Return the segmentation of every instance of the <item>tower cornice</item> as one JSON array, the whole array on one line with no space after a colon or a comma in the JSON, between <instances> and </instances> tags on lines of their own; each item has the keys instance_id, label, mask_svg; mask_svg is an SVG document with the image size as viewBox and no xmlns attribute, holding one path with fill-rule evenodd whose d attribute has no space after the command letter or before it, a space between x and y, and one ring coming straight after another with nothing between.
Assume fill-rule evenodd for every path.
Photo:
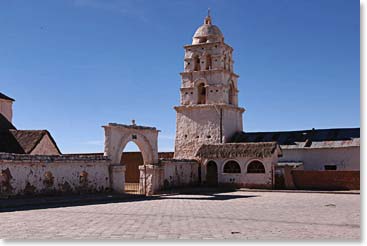
<instances>
[{"instance_id":1,"label":"tower cornice","mask_svg":"<svg viewBox=\"0 0 367 246\"><path fill-rule=\"evenodd\" d=\"M233 105L225 104L196 104L194 105L188 105L174 106L174 108L176 111L177 112L182 112L188 110L192 110L209 108L224 109L230 109L238 111L242 113L246 111L245 108L239 107Z\"/></svg>"},{"instance_id":2,"label":"tower cornice","mask_svg":"<svg viewBox=\"0 0 367 246\"><path fill-rule=\"evenodd\" d=\"M195 73L199 74L203 74L215 72L223 72L231 75L237 77L235 78L239 78L240 76L234 73L224 69L212 69L208 70L192 71L186 71L180 72L180 75L191 74Z\"/></svg>"},{"instance_id":3,"label":"tower cornice","mask_svg":"<svg viewBox=\"0 0 367 246\"><path fill-rule=\"evenodd\" d=\"M186 45L182 46L186 49L187 48L195 47L208 46L212 46L219 45L217 44L223 45L228 48L232 51L233 51L233 48L229 45L224 42L213 42L211 43L207 43L191 44Z\"/></svg>"}]
</instances>

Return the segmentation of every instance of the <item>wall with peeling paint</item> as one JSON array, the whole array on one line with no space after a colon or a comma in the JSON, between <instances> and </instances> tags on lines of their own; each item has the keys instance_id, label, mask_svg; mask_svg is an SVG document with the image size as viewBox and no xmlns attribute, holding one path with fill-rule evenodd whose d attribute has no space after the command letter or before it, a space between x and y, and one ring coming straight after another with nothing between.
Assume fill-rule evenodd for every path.
<instances>
[{"instance_id":1,"label":"wall with peeling paint","mask_svg":"<svg viewBox=\"0 0 367 246\"><path fill-rule=\"evenodd\" d=\"M109 170L110 160L104 156L96 157L46 156L7 154L0 153L0 196L7 196L43 194L74 193L102 192L110 189L110 181Z\"/></svg>"},{"instance_id":2,"label":"wall with peeling paint","mask_svg":"<svg viewBox=\"0 0 367 246\"><path fill-rule=\"evenodd\" d=\"M240 157L228 159L221 158L215 159L204 159L203 164L201 170L201 178L204 184L206 183L207 173L207 165L210 161L214 161L217 165L218 183L221 184L229 184L234 185L238 187L257 188L272 188L273 180L273 174L272 169L278 161L278 154L274 153L272 156L264 158L244 157ZM254 161L260 161L263 165L266 173L248 173L248 165ZM239 164L241 172L239 173L225 173L224 168L225 164L230 161L235 161Z\"/></svg>"},{"instance_id":3,"label":"wall with peeling paint","mask_svg":"<svg viewBox=\"0 0 367 246\"><path fill-rule=\"evenodd\" d=\"M198 162L194 160L184 160L166 159L160 161L161 166L162 164L164 174L162 176L163 188L180 187L185 186L198 185Z\"/></svg>"}]
</instances>

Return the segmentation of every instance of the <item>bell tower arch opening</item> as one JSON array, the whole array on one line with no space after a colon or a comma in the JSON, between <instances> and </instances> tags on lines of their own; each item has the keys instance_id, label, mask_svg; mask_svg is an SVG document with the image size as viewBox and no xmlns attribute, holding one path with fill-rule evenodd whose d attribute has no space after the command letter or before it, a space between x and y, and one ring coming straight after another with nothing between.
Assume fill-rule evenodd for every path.
<instances>
[{"instance_id":1,"label":"bell tower arch opening","mask_svg":"<svg viewBox=\"0 0 367 246\"><path fill-rule=\"evenodd\" d=\"M233 83L233 81L230 81L229 84L228 98L228 102L230 105L234 105L235 103L235 89Z\"/></svg>"},{"instance_id":2,"label":"bell tower arch opening","mask_svg":"<svg viewBox=\"0 0 367 246\"><path fill-rule=\"evenodd\" d=\"M200 83L199 84L197 88L197 104L206 104L206 88L204 83L202 82Z\"/></svg>"}]
</instances>

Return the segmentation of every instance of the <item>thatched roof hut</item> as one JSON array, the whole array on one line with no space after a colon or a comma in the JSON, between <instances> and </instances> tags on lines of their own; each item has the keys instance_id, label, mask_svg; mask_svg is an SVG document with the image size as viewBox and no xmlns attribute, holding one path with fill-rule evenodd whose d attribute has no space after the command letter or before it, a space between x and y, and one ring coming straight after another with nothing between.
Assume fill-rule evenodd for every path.
<instances>
[{"instance_id":1,"label":"thatched roof hut","mask_svg":"<svg viewBox=\"0 0 367 246\"><path fill-rule=\"evenodd\" d=\"M203 144L199 149L196 154L197 157L209 159L210 158L230 158L240 157L263 158L272 156L277 150L280 157L281 153L281 150L279 146L276 142L261 142L259 143L236 143L214 144Z\"/></svg>"}]
</instances>

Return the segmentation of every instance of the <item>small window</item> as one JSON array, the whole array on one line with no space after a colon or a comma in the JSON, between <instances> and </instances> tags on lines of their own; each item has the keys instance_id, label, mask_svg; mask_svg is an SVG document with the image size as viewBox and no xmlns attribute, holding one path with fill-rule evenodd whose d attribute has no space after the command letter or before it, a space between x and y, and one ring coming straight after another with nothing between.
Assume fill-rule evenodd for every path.
<instances>
[{"instance_id":1,"label":"small window","mask_svg":"<svg viewBox=\"0 0 367 246\"><path fill-rule=\"evenodd\" d=\"M132 137L132 139L137 139L137 135L133 134Z\"/></svg>"},{"instance_id":2,"label":"small window","mask_svg":"<svg viewBox=\"0 0 367 246\"><path fill-rule=\"evenodd\" d=\"M337 170L337 166L335 165L324 165L324 170Z\"/></svg>"},{"instance_id":3,"label":"small window","mask_svg":"<svg viewBox=\"0 0 367 246\"><path fill-rule=\"evenodd\" d=\"M212 137L209 135L206 137L209 139Z\"/></svg>"},{"instance_id":4,"label":"small window","mask_svg":"<svg viewBox=\"0 0 367 246\"><path fill-rule=\"evenodd\" d=\"M247 172L248 173L265 173L265 169L263 164L259 161L252 161L249 165L248 163Z\"/></svg>"},{"instance_id":5,"label":"small window","mask_svg":"<svg viewBox=\"0 0 367 246\"><path fill-rule=\"evenodd\" d=\"M224 166L223 172L226 173L241 173L240 167L238 163L235 161L228 161Z\"/></svg>"}]
</instances>

